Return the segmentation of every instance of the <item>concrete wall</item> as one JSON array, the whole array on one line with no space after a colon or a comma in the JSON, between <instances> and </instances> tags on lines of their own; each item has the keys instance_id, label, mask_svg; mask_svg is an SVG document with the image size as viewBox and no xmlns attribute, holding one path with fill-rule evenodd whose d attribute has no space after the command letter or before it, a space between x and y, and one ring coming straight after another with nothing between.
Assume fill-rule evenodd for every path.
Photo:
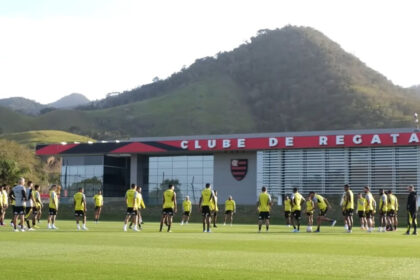
<instances>
[{"instance_id":1,"label":"concrete wall","mask_svg":"<svg viewBox=\"0 0 420 280\"><path fill-rule=\"evenodd\" d=\"M224 201L228 198L229 195L232 195L237 204L248 205L256 203L257 163L257 159L256 152L245 152L243 153L218 153L214 154L214 188L218 191L219 205L224 205ZM231 170L231 159L248 159L248 170L245 178L238 182L232 175Z\"/></svg>"}]
</instances>

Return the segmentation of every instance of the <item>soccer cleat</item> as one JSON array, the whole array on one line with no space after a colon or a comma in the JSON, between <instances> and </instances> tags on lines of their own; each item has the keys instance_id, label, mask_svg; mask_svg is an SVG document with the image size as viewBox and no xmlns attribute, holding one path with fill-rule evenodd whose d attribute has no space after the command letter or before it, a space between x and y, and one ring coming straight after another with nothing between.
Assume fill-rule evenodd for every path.
<instances>
[{"instance_id":1,"label":"soccer cleat","mask_svg":"<svg viewBox=\"0 0 420 280\"><path fill-rule=\"evenodd\" d=\"M410 235L410 232L408 231L404 234L406 235Z\"/></svg>"},{"instance_id":2,"label":"soccer cleat","mask_svg":"<svg viewBox=\"0 0 420 280\"><path fill-rule=\"evenodd\" d=\"M417 232L413 232L412 235L417 235Z\"/></svg>"},{"instance_id":3,"label":"soccer cleat","mask_svg":"<svg viewBox=\"0 0 420 280\"><path fill-rule=\"evenodd\" d=\"M352 233L352 230L350 229L346 232L348 233Z\"/></svg>"},{"instance_id":4,"label":"soccer cleat","mask_svg":"<svg viewBox=\"0 0 420 280\"><path fill-rule=\"evenodd\" d=\"M348 225L346 223L344 226L345 231L346 230L348 230Z\"/></svg>"},{"instance_id":5,"label":"soccer cleat","mask_svg":"<svg viewBox=\"0 0 420 280\"><path fill-rule=\"evenodd\" d=\"M83 224L82 228L85 232L86 231L89 229L84 225Z\"/></svg>"},{"instance_id":6,"label":"soccer cleat","mask_svg":"<svg viewBox=\"0 0 420 280\"><path fill-rule=\"evenodd\" d=\"M48 223L47 229L51 229L51 225L49 224Z\"/></svg>"},{"instance_id":7,"label":"soccer cleat","mask_svg":"<svg viewBox=\"0 0 420 280\"><path fill-rule=\"evenodd\" d=\"M33 228L37 229L41 228L37 225L34 225Z\"/></svg>"},{"instance_id":8,"label":"soccer cleat","mask_svg":"<svg viewBox=\"0 0 420 280\"><path fill-rule=\"evenodd\" d=\"M28 231L34 231L34 229L33 228L29 228Z\"/></svg>"},{"instance_id":9,"label":"soccer cleat","mask_svg":"<svg viewBox=\"0 0 420 280\"><path fill-rule=\"evenodd\" d=\"M226 226L226 223L224 223L223 226Z\"/></svg>"},{"instance_id":10,"label":"soccer cleat","mask_svg":"<svg viewBox=\"0 0 420 280\"><path fill-rule=\"evenodd\" d=\"M15 232L19 232L19 230L17 229L12 230Z\"/></svg>"},{"instance_id":11,"label":"soccer cleat","mask_svg":"<svg viewBox=\"0 0 420 280\"><path fill-rule=\"evenodd\" d=\"M59 229L53 224L51 228L55 230Z\"/></svg>"},{"instance_id":12,"label":"soccer cleat","mask_svg":"<svg viewBox=\"0 0 420 280\"><path fill-rule=\"evenodd\" d=\"M333 220L331 224L332 228L333 227L335 226L337 221L335 220Z\"/></svg>"},{"instance_id":13,"label":"soccer cleat","mask_svg":"<svg viewBox=\"0 0 420 280\"><path fill-rule=\"evenodd\" d=\"M317 233L320 233L320 230L318 229L315 231L313 232Z\"/></svg>"},{"instance_id":14,"label":"soccer cleat","mask_svg":"<svg viewBox=\"0 0 420 280\"><path fill-rule=\"evenodd\" d=\"M25 232L25 229L23 228L20 229L21 232Z\"/></svg>"},{"instance_id":15,"label":"soccer cleat","mask_svg":"<svg viewBox=\"0 0 420 280\"><path fill-rule=\"evenodd\" d=\"M134 227L133 230L134 231L138 232L139 231L137 227Z\"/></svg>"},{"instance_id":16,"label":"soccer cleat","mask_svg":"<svg viewBox=\"0 0 420 280\"><path fill-rule=\"evenodd\" d=\"M297 231L297 229L293 229L293 231L291 232L296 233Z\"/></svg>"},{"instance_id":17,"label":"soccer cleat","mask_svg":"<svg viewBox=\"0 0 420 280\"><path fill-rule=\"evenodd\" d=\"M123 230L125 232L127 232L127 225L124 225Z\"/></svg>"},{"instance_id":18,"label":"soccer cleat","mask_svg":"<svg viewBox=\"0 0 420 280\"><path fill-rule=\"evenodd\" d=\"M80 225L77 225L77 230L80 230Z\"/></svg>"},{"instance_id":19,"label":"soccer cleat","mask_svg":"<svg viewBox=\"0 0 420 280\"><path fill-rule=\"evenodd\" d=\"M208 228L207 233L211 233L211 230L209 229Z\"/></svg>"}]
</instances>

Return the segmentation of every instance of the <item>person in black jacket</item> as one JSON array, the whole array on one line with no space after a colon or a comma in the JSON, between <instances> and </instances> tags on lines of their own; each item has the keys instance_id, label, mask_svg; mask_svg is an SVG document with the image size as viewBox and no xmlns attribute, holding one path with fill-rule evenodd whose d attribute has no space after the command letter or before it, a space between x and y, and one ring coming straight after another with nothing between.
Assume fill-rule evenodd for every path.
<instances>
[{"instance_id":1,"label":"person in black jacket","mask_svg":"<svg viewBox=\"0 0 420 280\"><path fill-rule=\"evenodd\" d=\"M412 226L414 230L413 230L412 234L417 236L417 221L416 217L417 207L417 195L415 191L414 192L414 187L415 186L412 185L408 186L408 188L409 196L408 194L407 204L408 224L408 226L406 234L409 235L411 226Z\"/></svg>"}]
</instances>

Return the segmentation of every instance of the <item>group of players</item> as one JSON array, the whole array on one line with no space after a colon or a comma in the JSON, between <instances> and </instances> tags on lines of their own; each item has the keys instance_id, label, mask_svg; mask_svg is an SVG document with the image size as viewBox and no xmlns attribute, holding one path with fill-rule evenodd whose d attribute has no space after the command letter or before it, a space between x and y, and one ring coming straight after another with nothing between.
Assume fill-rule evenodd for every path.
<instances>
[{"instance_id":1,"label":"group of players","mask_svg":"<svg viewBox=\"0 0 420 280\"><path fill-rule=\"evenodd\" d=\"M43 202L41 198L39 185L34 185L30 180L26 183L24 178L20 178L17 185L10 189L8 186L4 185L1 187L0 198L0 225L5 227L5 214L10 204L13 208L12 210L13 216L10 224L15 231L32 231L40 227L37 225L40 223L43 205ZM89 230L86 226L86 199L83 188L79 188L78 192L74 196L74 206L77 229ZM49 190L48 217L48 223L47 228L53 230L57 229L55 222L59 205L59 201L56 185L52 185ZM103 198L101 190L93 197L95 205L95 222L98 222L103 204ZM84 221L82 227L80 227L80 220Z\"/></svg>"},{"instance_id":2,"label":"group of players","mask_svg":"<svg viewBox=\"0 0 420 280\"><path fill-rule=\"evenodd\" d=\"M29 181L25 184L25 178L20 178L18 184L11 189L4 185L0 189L0 225L5 226L5 214L10 202L13 208L13 216L11 225L15 231L31 231L37 228L40 221L43 204L40 193L40 187ZM379 203L377 204L369 186L365 186L364 193L358 193L357 204L357 212L362 230L372 232L375 226L375 221L374 217L378 208L379 220L378 230L381 232L397 230L399 205L397 197L389 190L379 189ZM319 210L316 220L317 228L314 232L320 232L322 222L328 222L332 226L336 225L336 220L326 217L327 211L333 207L328 199L315 192L310 192L306 199L299 193L298 188L294 188L292 195L286 195L283 201L286 222L289 227L293 225L293 232L299 232L301 224L301 214L304 209L308 223L306 232L311 232L314 224L314 210ZM146 208L143 198L141 188L133 183L126 193L125 198L127 209L123 230L125 231L129 228L137 231L141 230L143 221L141 211ZM211 232L210 225L217 228L218 202L217 191L212 190L211 184L206 184L202 191L198 206L202 216L203 232ZM162 200L162 213L159 230L162 231L164 225L171 231L173 216L177 211L177 202L175 186L171 184L163 193ZM262 187L257 203L258 221L258 232L260 232L264 223L267 230L269 230L271 209L273 203L266 187ZM351 234L353 227L353 215L355 208L355 198L350 186L347 183L344 187L344 192L340 203L347 232ZM89 230L86 226L86 219L87 203L83 188L79 188L77 193L73 195L74 212L77 230ZM406 234L410 234L410 229L414 228L412 234L417 235L417 196L413 186L408 186L407 212L408 218L408 226ZM59 202L56 185L52 185L49 191L48 229L57 229L55 222L59 206ZM234 213L236 213L236 203L230 195L225 202L225 210L224 225L228 222L232 226ZM181 225L188 224L192 209L192 203L187 195L182 203L182 213ZM95 209L94 221L98 223L103 205L103 197L100 189L93 198Z\"/></svg>"}]
</instances>

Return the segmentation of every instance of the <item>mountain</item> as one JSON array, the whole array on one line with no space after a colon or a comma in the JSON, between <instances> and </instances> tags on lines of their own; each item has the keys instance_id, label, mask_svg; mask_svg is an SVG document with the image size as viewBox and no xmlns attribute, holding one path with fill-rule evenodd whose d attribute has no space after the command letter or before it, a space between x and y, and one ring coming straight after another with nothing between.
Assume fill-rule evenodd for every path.
<instances>
[{"instance_id":1,"label":"mountain","mask_svg":"<svg viewBox=\"0 0 420 280\"><path fill-rule=\"evenodd\" d=\"M29 115L35 115L39 113L44 107L44 105L32 100L20 97L14 97L10 98L0 99L0 106L7 107L13 110L14 111Z\"/></svg>"},{"instance_id":2,"label":"mountain","mask_svg":"<svg viewBox=\"0 0 420 280\"><path fill-rule=\"evenodd\" d=\"M24 121L33 129L57 129L90 136L95 139L118 138L133 136L150 136L285 131L405 127L412 126L412 112L420 112L420 100L409 91L393 84L385 77L367 66L356 57L346 52L337 44L318 31L308 27L288 26L277 30L260 30L256 36L232 51L219 53L215 56L198 59L189 67L175 73L167 79L157 81L123 93L70 110L55 110ZM20 131L23 124L11 131ZM2 130L9 132L10 127Z\"/></svg>"},{"instance_id":3,"label":"mountain","mask_svg":"<svg viewBox=\"0 0 420 280\"><path fill-rule=\"evenodd\" d=\"M77 93L73 93L71 94L66 96L60 99L55 102L45 105L48 107L60 109L66 109L73 108L87 104L91 101L84 96L84 95Z\"/></svg>"},{"instance_id":4,"label":"mountain","mask_svg":"<svg viewBox=\"0 0 420 280\"><path fill-rule=\"evenodd\" d=\"M17 112L28 115L37 115L41 113L50 111L54 109L71 109L80 106L88 104L90 101L83 94L73 93L62 98L52 103L44 105L32 100L20 97L14 97L10 98L0 99L0 106L5 107Z\"/></svg>"}]
</instances>

